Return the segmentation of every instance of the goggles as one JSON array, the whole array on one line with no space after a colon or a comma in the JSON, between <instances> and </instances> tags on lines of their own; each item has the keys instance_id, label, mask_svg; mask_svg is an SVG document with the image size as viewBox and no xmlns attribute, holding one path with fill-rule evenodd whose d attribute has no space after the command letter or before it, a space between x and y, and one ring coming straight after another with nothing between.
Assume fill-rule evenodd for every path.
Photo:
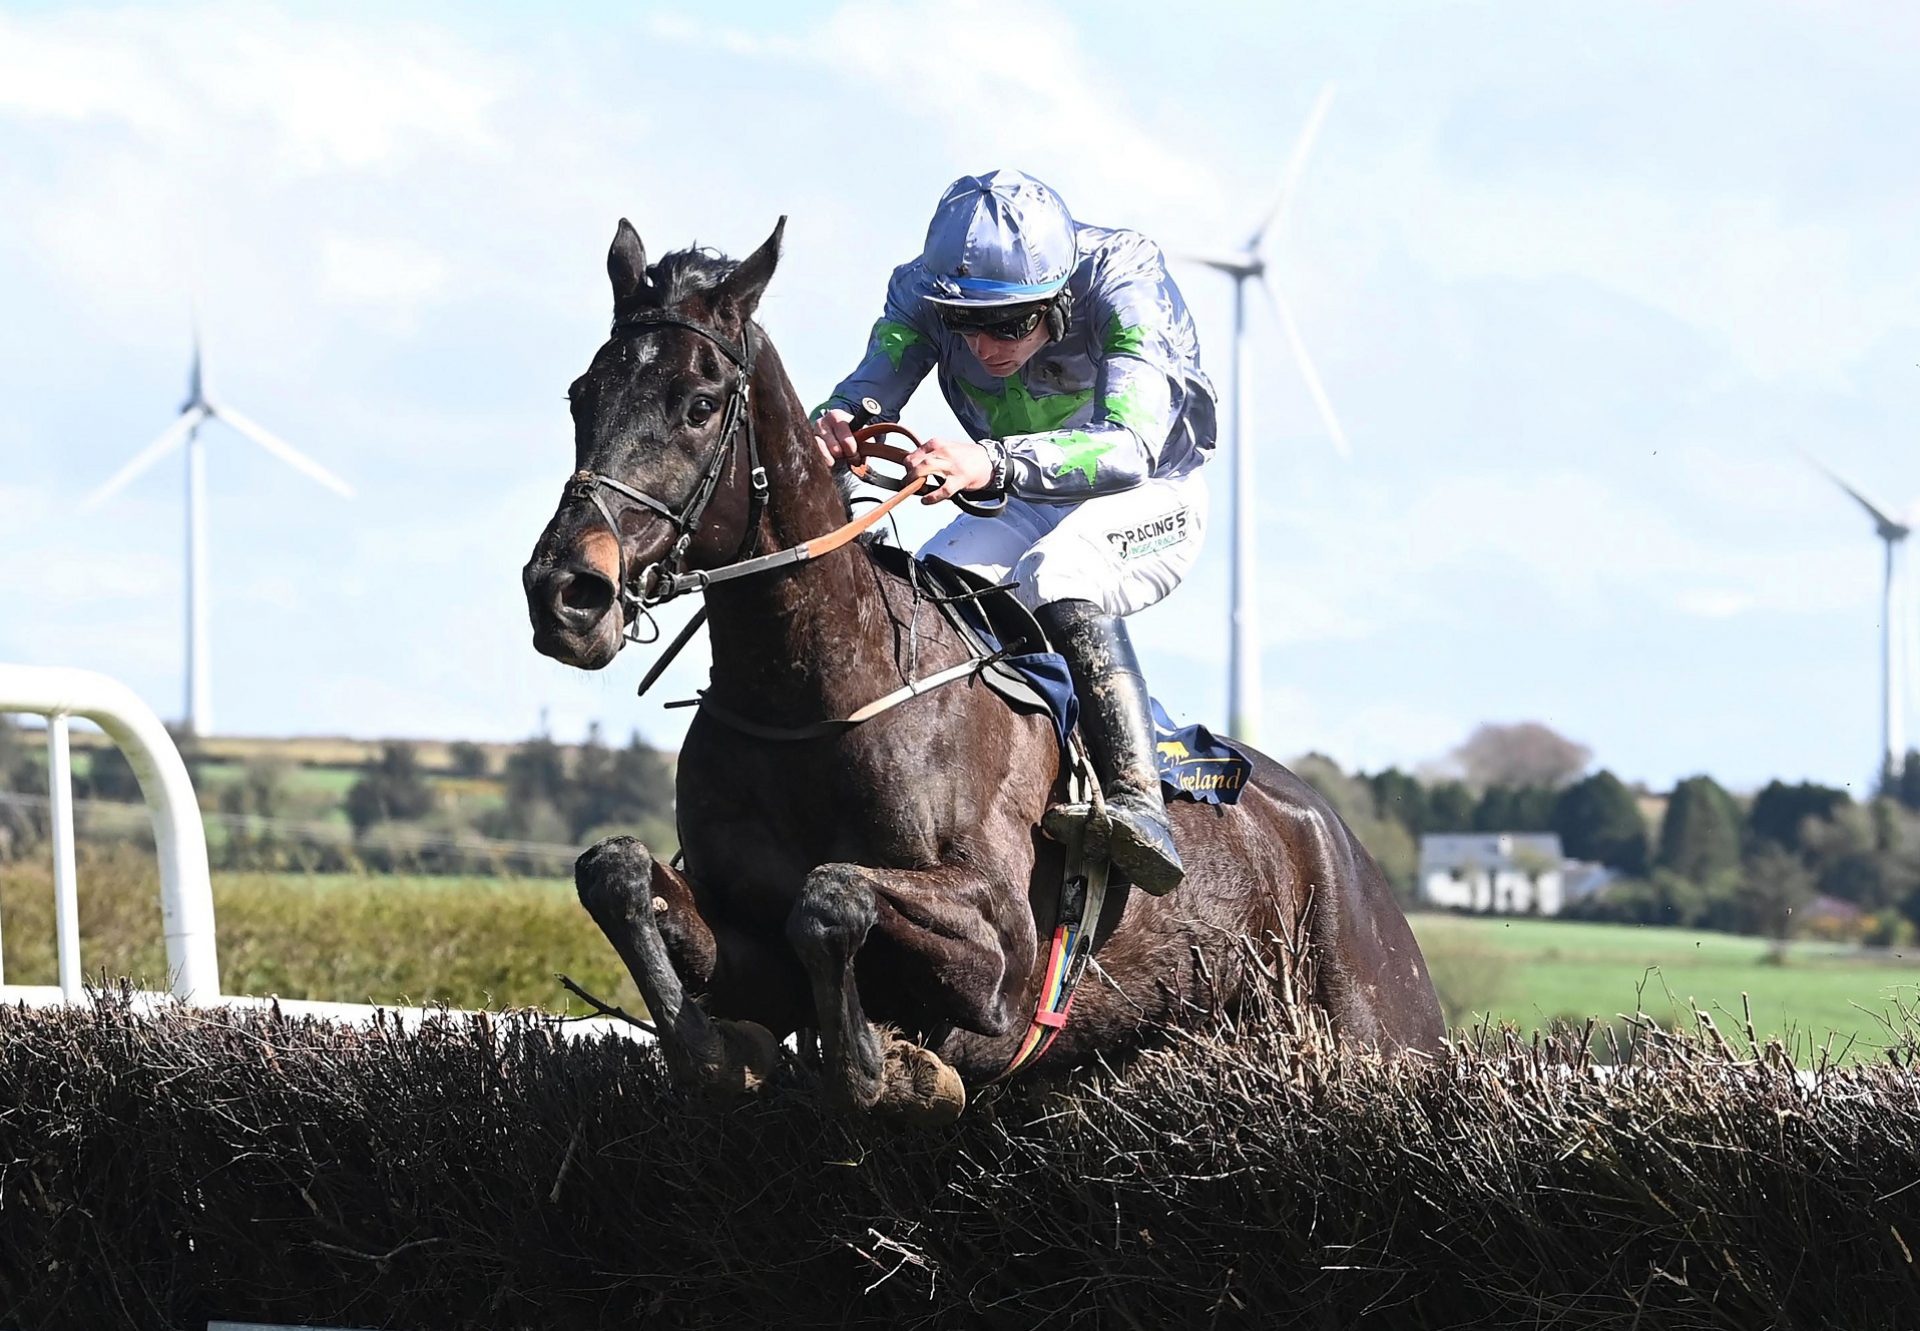
<instances>
[{"instance_id":1,"label":"goggles","mask_svg":"<svg viewBox=\"0 0 1920 1331\"><path fill-rule=\"evenodd\" d=\"M1031 334L1045 319L1052 302L1045 301L1037 304L1016 307L1010 311L1005 307L975 310L962 306L940 306L940 317L947 330L960 334L979 333L997 340L1012 342L1021 340Z\"/></svg>"}]
</instances>

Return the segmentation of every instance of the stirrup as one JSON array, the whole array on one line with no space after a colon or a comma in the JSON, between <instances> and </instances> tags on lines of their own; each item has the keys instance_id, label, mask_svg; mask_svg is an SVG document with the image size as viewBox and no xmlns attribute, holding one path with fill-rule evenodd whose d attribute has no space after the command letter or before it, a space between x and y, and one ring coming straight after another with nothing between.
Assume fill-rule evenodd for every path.
<instances>
[{"instance_id":1,"label":"stirrup","mask_svg":"<svg viewBox=\"0 0 1920 1331\"><path fill-rule=\"evenodd\" d=\"M1128 809L1125 805L1107 802L1097 808L1089 803L1061 803L1050 806L1042 818L1042 829L1053 839L1067 845L1076 833L1084 835L1083 854L1101 856L1131 884L1154 896L1163 896L1179 887L1186 873L1169 825L1155 825L1148 813ZM1135 819L1149 826L1136 827ZM1165 849L1156 843L1164 837Z\"/></svg>"},{"instance_id":2,"label":"stirrup","mask_svg":"<svg viewBox=\"0 0 1920 1331\"><path fill-rule=\"evenodd\" d=\"M1042 816L1042 830L1052 839L1067 846L1075 835L1083 836L1082 846L1084 855L1106 857L1112 825L1103 805L1097 806L1090 802L1061 802L1050 805Z\"/></svg>"}]
</instances>

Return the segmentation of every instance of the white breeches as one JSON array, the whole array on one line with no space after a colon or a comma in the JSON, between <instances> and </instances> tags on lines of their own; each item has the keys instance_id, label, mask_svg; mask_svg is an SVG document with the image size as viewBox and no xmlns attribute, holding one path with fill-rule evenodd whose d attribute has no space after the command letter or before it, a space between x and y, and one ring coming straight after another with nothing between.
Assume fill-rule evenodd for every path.
<instances>
[{"instance_id":1,"label":"white breeches","mask_svg":"<svg viewBox=\"0 0 1920 1331\"><path fill-rule=\"evenodd\" d=\"M1206 525L1208 494L1199 470L1177 478L1152 479L1132 489L1071 504L1043 504L1010 497L1003 513L995 518L959 517L921 546L921 555L935 555L996 582L1017 581L1016 595L1031 608L1065 599L1089 600L1115 615L1128 615L1155 604L1175 588L1197 561Z\"/></svg>"}]
</instances>

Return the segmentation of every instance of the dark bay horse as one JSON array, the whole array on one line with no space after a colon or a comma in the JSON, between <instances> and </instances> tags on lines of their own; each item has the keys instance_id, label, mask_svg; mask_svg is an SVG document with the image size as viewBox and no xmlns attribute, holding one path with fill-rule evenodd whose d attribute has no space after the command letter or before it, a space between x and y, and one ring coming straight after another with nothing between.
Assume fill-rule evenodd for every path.
<instances>
[{"instance_id":1,"label":"dark bay horse","mask_svg":"<svg viewBox=\"0 0 1920 1331\"><path fill-rule=\"evenodd\" d=\"M720 1091L756 1086L775 1058L775 1039L804 1026L819 1031L825 1093L837 1107L939 1122L960 1112L966 1092L1005 1069L1033 1014L1062 877L1062 851L1038 830L1061 773L1056 738L1046 718L1018 713L977 682L953 682L834 735L800 741L754 737L737 722L788 728L839 717L969 655L936 608L856 541L819 558L709 587L712 710L695 714L679 758L677 797L684 872L657 861L633 838L611 838L585 852L575 870L581 900L627 964L658 1024L663 1052L681 1085ZM798 546L844 525L850 513L772 343L753 317L778 261L783 223L741 263L688 249L649 265L638 233L623 219L609 254L616 328L571 389L576 471L523 572L536 649L569 665L599 670L618 654L644 582ZM1257 957L1288 965L1342 1036L1382 1051L1435 1048L1444 1028L1422 955L1380 869L1323 799L1281 765L1255 754L1253 781L1234 807L1175 802L1171 811L1188 876L1169 897L1123 892L1109 898L1104 937L1065 1029L1041 1063L1060 1067L1130 1043L1207 1003L1238 1003L1247 985L1275 983Z\"/></svg>"}]
</instances>

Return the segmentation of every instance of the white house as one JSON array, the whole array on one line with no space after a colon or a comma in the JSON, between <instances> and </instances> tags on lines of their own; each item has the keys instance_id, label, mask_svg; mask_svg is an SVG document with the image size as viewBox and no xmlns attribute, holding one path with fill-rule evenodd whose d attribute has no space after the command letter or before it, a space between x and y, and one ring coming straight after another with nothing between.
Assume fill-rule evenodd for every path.
<instances>
[{"instance_id":1,"label":"white house","mask_svg":"<svg viewBox=\"0 0 1920 1331\"><path fill-rule=\"evenodd\" d=\"M1557 833L1470 833L1424 835L1420 843L1419 897L1431 906L1482 913L1554 915L1560 911L1567 898L1567 870L1589 868L1566 860Z\"/></svg>"}]
</instances>

